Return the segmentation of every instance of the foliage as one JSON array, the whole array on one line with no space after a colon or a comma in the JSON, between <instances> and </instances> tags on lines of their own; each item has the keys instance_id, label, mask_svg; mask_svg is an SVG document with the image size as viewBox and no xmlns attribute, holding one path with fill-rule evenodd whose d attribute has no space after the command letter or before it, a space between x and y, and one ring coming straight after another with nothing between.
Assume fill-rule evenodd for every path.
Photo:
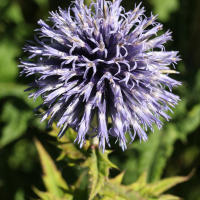
<instances>
[{"instance_id":1,"label":"foliage","mask_svg":"<svg viewBox=\"0 0 200 200\"><path fill-rule=\"evenodd\" d=\"M73 141L76 135L70 130L60 141L55 137L58 132L55 126L50 130L44 131L46 123L39 123L40 119L33 115L32 109L41 102L32 102L23 91L31 81L24 78L18 78L19 70L16 66L19 62L19 57L26 59L21 49L27 39L33 40L33 30L39 27L36 20L48 18L48 10L56 10L58 6L64 8L69 6L70 1L36 0L30 1L20 0L2 0L0 4L0 121L0 199L10 200L41 199L101 199L106 200L117 199L157 199L162 200L182 198L193 200L200 200L200 172L197 170L192 178L188 180L189 177L180 177L174 180L187 181L167 190L174 185L164 184L180 175L186 175L194 168L199 168L200 164L200 101L199 97L200 87L200 40L198 35L200 31L199 21L200 15L200 2L195 0L188 1L174 0L144 0L143 4L148 12L153 9L154 14L159 13L158 20L164 22L165 31L169 29L173 31L173 41L165 48L179 50L182 60L178 66L181 75L175 76L182 82L182 86L173 92L182 97L179 105L173 110L175 114L170 114L173 119L165 123L162 130L157 130L153 133L148 133L149 141L140 143L137 138L124 153L111 141L116 150L112 154L110 150L103 155L95 148L91 148L88 141L82 150ZM135 3L139 4L139 0L131 1L123 0L122 5L128 10L134 7ZM162 183L166 186L162 190L159 189ZM165 191L174 195L161 194ZM37 145L39 156L35 147L34 140ZM41 158L42 170L39 157ZM41 181L41 173L43 181Z\"/></svg>"},{"instance_id":2,"label":"foliage","mask_svg":"<svg viewBox=\"0 0 200 200\"><path fill-rule=\"evenodd\" d=\"M92 145L88 147L87 152L88 156L83 160L81 167L86 168L86 173L84 172L84 176L89 175L88 182L86 185L87 188L82 189L81 194L84 196L88 196L88 200L96 199L111 200L120 199L129 200L133 199L144 200L177 200L181 198L172 195L164 194L162 193L177 184L188 180L192 176L182 177L178 177L166 178L162 180L158 181L154 183L147 183L147 172L145 172L139 177L137 181L129 185L121 185L124 174L123 172L111 179L109 177L109 168L117 168L113 163L109 161L108 156L109 152L108 151L103 154L96 145ZM34 187L35 193L43 200L50 200L57 199L55 200L68 199L74 199L75 194L79 188L77 183L73 186L69 187L62 177L60 171L56 167L53 161L42 145L38 140L34 140L39 154L44 176L43 174L42 178L47 191L45 192L40 191ZM65 136L67 139L68 133ZM69 144L63 144L67 146Z\"/></svg>"}]
</instances>

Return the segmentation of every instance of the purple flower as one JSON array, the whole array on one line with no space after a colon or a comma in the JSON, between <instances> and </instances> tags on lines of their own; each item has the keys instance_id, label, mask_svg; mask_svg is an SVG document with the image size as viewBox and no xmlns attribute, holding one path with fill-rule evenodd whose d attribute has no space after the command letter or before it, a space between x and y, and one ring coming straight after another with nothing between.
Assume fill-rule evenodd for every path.
<instances>
[{"instance_id":1,"label":"purple flower","mask_svg":"<svg viewBox=\"0 0 200 200\"><path fill-rule=\"evenodd\" d=\"M35 42L30 42L25 46L24 50L30 53L29 61L21 61L23 70L20 75L25 74L29 75L36 74L37 78L35 80L26 91L38 88L38 90L28 95L34 99L41 96L43 100L43 104L36 108L35 111L44 106L49 107L42 115L42 121L50 116L47 127L52 125L53 121L57 121L57 126L61 128L58 137L62 137L66 130L70 127L78 132L76 140L82 147L87 137L93 137L97 136L99 139L99 147L105 148L105 140L109 146L109 137L116 137L122 149L126 149L126 142L125 133L128 132L133 142L136 135L145 142L148 138L145 132L148 128L153 131L153 126L154 122L161 129L162 123L159 119L160 115L167 120L171 118L165 112L175 105L180 98L172 93L172 87L182 84L181 83L169 77L168 73L177 73L176 71L170 70L169 65L173 65L180 60L176 51L165 51L163 44L171 39L171 32L168 31L161 36L155 37L158 31L162 29L162 25L156 21L156 16L145 17L144 12L144 7L136 6L133 11L125 12L124 8L120 6L121 0L117 0L113 2L101 0L94 2L88 7L83 4L83 0L75 0L68 10L63 10L59 7L59 12L50 12L51 16L49 20L53 23L53 27L40 20L37 23L42 27L37 30L39 37L35 37ZM169 88L170 92L165 89L165 85Z\"/></svg>"}]
</instances>

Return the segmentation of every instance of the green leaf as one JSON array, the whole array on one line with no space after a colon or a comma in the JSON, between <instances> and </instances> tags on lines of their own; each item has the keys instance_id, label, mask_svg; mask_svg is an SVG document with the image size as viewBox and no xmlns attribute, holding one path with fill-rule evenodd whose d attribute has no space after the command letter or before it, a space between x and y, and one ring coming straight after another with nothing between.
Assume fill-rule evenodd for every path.
<instances>
[{"instance_id":1,"label":"green leaf","mask_svg":"<svg viewBox=\"0 0 200 200\"><path fill-rule=\"evenodd\" d=\"M51 200L52 198L52 194L45 192L40 191L36 188L34 187L32 188L35 193L42 199L40 200Z\"/></svg>"},{"instance_id":2,"label":"green leaf","mask_svg":"<svg viewBox=\"0 0 200 200\"><path fill-rule=\"evenodd\" d=\"M21 8L18 3L14 2L13 2L7 10L6 14L5 12L5 17L10 20L16 23L17 24L18 24L24 21L24 20Z\"/></svg>"},{"instance_id":3,"label":"green leaf","mask_svg":"<svg viewBox=\"0 0 200 200\"><path fill-rule=\"evenodd\" d=\"M89 187L90 189L89 200L93 199L97 193L98 193L102 186L104 186L104 181L105 181L103 176L99 172L98 168L97 157L95 151L95 149L91 149L90 155L89 156L85 162L84 162L83 166L90 168L88 173L90 177L89 179L90 183Z\"/></svg>"},{"instance_id":4,"label":"green leaf","mask_svg":"<svg viewBox=\"0 0 200 200\"><path fill-rule=\"evenodd\" d=\"M61 129L57 128L55 123L53 123L53 128L51 132L49 132L49 134L56 137L57 141L57 142L52 143L62 150L61 154L60 155L57 159L58 160L56 161L61 160L66 157L71 160L69 162L69 164L72 164L77 161L74 160L81 159L86 159L86 152L89 146L89 141L86 141L86 145L81 148L81 150L77 144L74 144L74 141L76 137L77 133L75 133L70 127L66 132L65 134L60 140L57 136L60 130Z\"/></svg>"},{"instance_id":5,"label":"green leaf","mask_svg":"<svg viewBox=\"0 0 200 200\"><path fill-rule=\"evenodd\" d=\"M33 100L29 100L26 93L24 91L27 87L27 86L11 83L0 83L0 101L5 102L2 108L3 108L1 113L0 114L0 121L4 122L5 124L2 128L2 133L0 143L0 147L3 147L16 139L17 139L22 136L26 132L27 128L33 125L34 126L42 127L45 124L40 124L42 125L38 126L39 122L39 119L35 117L33 111L31 110L37 106L41 101L41 99L36 100L35 104L34 105Z\"/></svg>"},{"instance_id":6,"label":"green leaf","mask_svg":"<svg viewBox=\"0 0 200 200\"><path fill-rule=\"evenodd\" d=\"M172 153L174 149L173 145L176 140L180 138L181 139L185 138L188 134L196 129L199 125L199 121L200 105L195 105L183 120L178 118L176 124L168 122L167 121L162 130L155 129L154 133L150 133L149 136L148 142L142 142L136 141L130 145L133 149L138 152L139 156L134 158L135 159L132 163L131 169L126 172L130 173L136 173L140 174L147 169L147 182L154 182L160 179L164 168L168 159ZM130 175L129 177L126 173L124 179L130 179Z\"/></svg>"},{"instance_id":7,"label":"green leaf","mask_svg":"<svg viewBox=\"0 0 200 200\"><path fill-rule=\"evenodd\" d=\"M113 200L113 198L106 196L105 196L100 199L102 200Z\"/></svg>"},{"instance_id":8,"label":"green leaf","mask_svg":"<svg viewBox=\"0 0 200 200\"><path fill-rule=\"evenodd\" d=\"M200 104L198 104L194 106L193 107L187 114L187 117L185 119L182 123L182 128L181 130L186 133L189 133L194 131L199 125L200 109Z\"/></svg>"},{"instance_id":9,"label":"green leaf","mask_svg":"<svg viewBox=\"0 0 200 200\"><path fill-rule=\"evenodd\" d=\"M161 195L158 200L181 200L181 198L173 195L165 194L167 195Z\"/></svg>"},{"instance_id":10,"label":"green leaf","mask_svg":"<svg viewBox=\"0 0 200 200\"><path fill-rule=\"evenodd\" d=\"M93 146L91 146L89 150L89 155L83 165L81 166L88 167L89 181L89 189L90 187L89 196L89 200L92 200L99 192L104 185L106 181L108 178L109 172L109 168L114 167L112 168L117 168L114 164L109 161L108 157L109 151L105 151L103 154L102 151L97 148Z\"/></svg>"},{"instance_id":11,"label":"green leaf","mask_svg":"<svg viewBox=\"0 0 200 200\"><path fill-rule=\"evenodd\" d=\"M46 7L48 7L49 6L48 1L49 0L34 0L41 8Z\"/></svg>"},{"instance_id":12,"label":"green leaf","mask_svg":"<svg viewBox=\"0 0 200 200\"><path fill-rule=\"evenodd\" d=\"M61 188L68 190L69 189L65 181L62 177L55 164L40 142L36 139L35 138L35 143L39 154L41 163L43 170L44 175L43 176L43 180L46 188L48 192L57 197L63 197L63 192Z\"/></svg>"},{"instance_id":13,"label":"green leaf","mask_svg":"<svg viewBox=\"0 0 200 200\"><path fill-rule=\"evenodd\" d=\"M20 189L19 188L15 194L14 199L15 200L25 200L25 197L24 190Z\"/></svg>"},{"instance_id":14,"label":"green leaf","mask_svg":"<svg viewBox=\"0 0 200 200\"><path fill-rule=\"evenodd\" d=\"M6 123L4 127L2 129L2 134L0 142L0 148L1 148L18 138L24 133L28 126L28 122L33 116L32 111L30 110L24 109L26 110L19 109L12 104L12 102L9 102L9 101L5 103L3 109L0 119L1 120Z\"/></svg>"},{"instance_id":15,"label":"green leaf","mask_svg":"<svg viewBox=\"0 0 200 200\"><path fill-rule=\"evenodd\" d=\"M149 136L148 142L143 142L136 141L133 143L131 145L134 150L138 151L140 157L136 157L134 162L132 166L132 171L128 171L133 174L135 169L135 173L142 174L142 172L147 171L147 181L150 182L154 181L159 180L160 177L165 166L167 159L171 154L173 151L173 144L174 142L177 138L177 133L175 132L168 132L164 130L166 129L159 130L156 128L154 132L155 133L151 133L147 136ZM126 179L126 174L125 177Z\"/></svg>"},{"instance_id":16,"label":"green leaf","mask_svg":"<svg viewBox=\"0 0 200 200\"><path fill-rule=\"evenodd\" d=\"M35 108L37 104L38 105L42 103L42 100L39 98L38 97L34 103L32 99L28 99L27 93L23 91L27 88L27 86L13 83L1 83L0 81L0 100L1 98L16 97L22 100L29 106L32 108ZM0 78L2 81L1 77ZM1 66L0 68L1 70ZM0 74L1 76L1 72Z\"/></svg>"},{"instance_id":17,"label":"green leaf","mask_svg":"<svg viewBox=\"0 0 200 200\"><path fill-rule=\"evenodd\" d=\"M30 173L33 169L35 165L34 166L35 161L35 157L37 153L34 143L31 143L33 142L27 139L23 138L14 143L14 145L12 149L12 153L10 153L10 155L7 160L8 166L11 169L15 170L19 170Z\"/></svg>"},{"instance_id":18,"label":"green leaf","mask_svg":"<svg viewBox=\"0 0 200 200\"><path fill-rule=\"evenodd\" d=\"M19 68L17 67L17 63L15 59L15 58L19 56L20 52L20 48L15 44L15 41L12 42L8 39L4 39L4 40L0 42L0 47L1 45L0 52L0 61L1 59L0 66L0 78L1 82L12 82L15 80L19 73Z\"/></svg>"},{"instance_id":19,"label":"green leaf","mask_svg":"<svg viewBox=\"0 0 200 200\"><path fill-rule=\"evenodd\" d=\"M144 189L147 184L147 171L146 171L142 174L141 175L136 182L133 183L127 186L127 188L129 188L131 190L138 191L142 189L143 187Z\"/></svg>"},{"instance_id":20,"label":"green leaf","mask_svg":"<svg viewBox=\"0 0 200 200\"><path fill-rule=\"evenodd\" d=\"M163 1L157 0L150 0L150 3L154 5L154 13L159 14L158 19L162 21L167 21L169 19L171 12L175 12L174 11L178 10L179 6L179 1L177 0L161 0Z\"/></svg>"},{"instance_id":21,"label":"green leaf","mask_svg":"<svg viewBox=\"0 0 200 200\"><path fill-rule=\"evenodd\" d=\"M188 176L184 177L179 176L175 177L167 178L164 179L159 181L159 182L152 184L151 183L150 189L151 187L151 191L150 191L152 195L158 196L169 189L178 184L186 181L189 180L194 173L194 169Z\"/></svg>"},{"instance_id":22,"label":"green leaf","mask_svg":"<svg viewBox=\"0 0 200 200\"><path fill-rule=\"evenodd\" d=\"M44 192L40 191L35 187L33 187L33 191L42 199L40 200L72 200L73 198L74 197L70 194L66 194L62 197L58 197L53 194L49 192Z\"/></svg>"},{"instance_id":23,"label":"green leaf","mask_svg":"<svg viewBox=\"0 0 200 200\"><path fill-rule=\"evenodd\" d=\"M122 181L125 173L125 171L122 172L114 178L110 179L109 178L110 183L116 183L121 184Z\"/></svg>"},{"instance_id":24,"label":"green leaf","mask_svg":"<svg viewBox=\"0 0 200 200\"><path fill-rule=\"evenodd\" d=\"M85 4L89 6L92 2L91 0L85 0Z\"/></svg>"},{"instance_id":25,"label":"green leaf","mask_svg":"<svg viewBox=\"0 0 200 200\"><path fill-rule=\"evenodd\" d=\"M194 95L196 91L198 94L200 90L200 71L199 69L196 75L196 79L195 83L194 87L195 85L194 91Z\"/></svg>"},{"instance_id":26,"label":"green leaf","mask_svg":"<svg viewBox=\"0 0 200 200\"><path fill-rule=\"evenodd\" d=\"M112 183L106 182L104 187L100 190L99 194L103 196L106 196L114 200L131 200L135 199L140 200L147 200L147 199L142 197L139 193L139 192L132 190L129 187L115 183Z\"/></svg>"},{"instance_id":27,"label":"green leaf","mask_svg":"<svg viewBox=\"0 0 200 200\"><path fill-rule=\"evenodd\" d=\"M106 150L103 154L102 151L100 149L96 149L96 152L98 159L99 168L102 173L106 174L106 176L108 176L109 170L109 168L114 168L118 169L119 168L108 159L108 155L113 151Z\"/></svg>"},{"instance_id":28,"label":"green leaf","mask_svg":"<svg viewBox=\"0 0 200 200\"><path fill-rule=\"evenodd\" d=\"M145 171L145 172L141 174L141 175L136 182L139 183L139 184L144 186L145 184L146 186L147 178L147 171Z\"/></svg>"},{"instance_id":29,"label":"green leaf","mask_svg":"<svg viewBox=\"0 0 200 200\"><path fill-rule=\"evenodd\" d=\"M118 175L118 176L113 179L108 180L110 181L105 182L105 187L102 187L99 193L99 194L103 196L103 199L114 199L112 200L118 199L133 200L131 199L144 200L180 200L180 198L175 196L166 194L167 195L162 195L162 193L179 183L186 181L193 175L194 171L191 174L185 177L176 177L168 178L161 180L156 183L152 184L148 184L146 181L147 175L146 171L141 175L137 181L129 185L121 185L119 180L120 180L123 174Z\"/></svg>"}]
</instances>

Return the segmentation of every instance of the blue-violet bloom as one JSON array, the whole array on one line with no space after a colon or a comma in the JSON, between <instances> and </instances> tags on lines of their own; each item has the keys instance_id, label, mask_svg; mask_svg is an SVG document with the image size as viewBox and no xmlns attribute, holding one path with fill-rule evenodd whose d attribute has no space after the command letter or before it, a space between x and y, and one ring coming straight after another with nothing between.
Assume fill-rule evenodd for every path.
<instances>
[{"instance_id":1,"label":"blue-violet bloom","mask_svg":"<svg viewBox=\"0 0 200 200\"><path fill-rule=\"evenodd\" d=\"M130 133L131 143L137 134L140 140L146 141L148 138L146 132L148 127L153 131L154 122L160 130L162 123L159 119L160 115L167 120L171 117L164 112L170 110L169 106L173 107L181 99L171 92L173 87L181 84L181 83L169 77L168 73L178 73L168 67L175 64L181 59L177 55L178 51L165 51L163 44L171 39L171 32L168 31L162 35L156 37L157 32L162 29L162 24L155 21L157 17L152 15L149 18L144 15L145 10L141 5L135 6L134 10L126 12L124 8L120 6L121 0L116 0L112 2L103 0L98 0L89 6L84 5L83 0L75 0L66 11L60 8L58 12L50 12L49 20L53 23L53 27L41 20L37 21L41 28L37 29L39 37L35 37L35 42L30 42L25 46L24 50L30 54L27 61L22 61L19 67L23 68L21 75L25 74L29 75L36 74L35 82L29 84L28 91L38 87L38 90L28 95L34 99L41 96L44 102L34 110L35 111L44 106L48 108L42 115L42 121L49 117L47 128L55 121L61 129L58 135L60 139L69 127L78 132L77 133L76 141L82 146L85 142L86 138L94 137L98 137L99 141L99 145L104 151L105 147L105 140L109 146L109 137L116 137L123 150L126 149L127 139L124 137L126 132ZM165 86L169 87L169 91L165 90Z\"/></svg>"}]
</instances>

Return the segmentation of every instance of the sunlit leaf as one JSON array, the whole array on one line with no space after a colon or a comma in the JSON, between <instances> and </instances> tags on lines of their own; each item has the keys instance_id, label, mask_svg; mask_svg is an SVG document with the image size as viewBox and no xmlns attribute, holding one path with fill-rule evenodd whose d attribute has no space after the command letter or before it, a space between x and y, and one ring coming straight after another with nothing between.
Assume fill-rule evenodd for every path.
<instances>
[{"instance_id":1,"label":"sunlit leaf","mask_svg":"<svg viewBox=\"0 0 200 200\"><path fill-rule=\"evenodd\" d=\"M41 144L37 139L35 139L35 143L40 157L41 165L42 163L43 173L44 173L42 178L43 178L44 183L47 190L49 192L57 197L63 197L63 192L61 188L68 190L69 189L64 179L62 178L61 173L62 172L59 172L55 164L49 155Z\"/></svg>"},{"instance_id":2,"label":"sunlit leaf","mask_svg":"<svg viewBox=\"0 0 200 200\"><path fill-rule=\"evenodd\" d=\"M103 196L105 197L101 198L101 200L113 200L113 198L107 196Z\"/></svg>"},{"instance_id":3,"label":"sunlit leaf","mask_svg":"<svg viewBox=\"0 0 200 200\"><path fill-rule=\"evenodd\" d=\"M186 181L192 176L194 172L193 172L189 175L185 177L178 177L166 178L157 182L157 183L152 184L146 182L147 174L145 171L139 178L137 181L129 185L123 185L118 181L113 181L114 179L108 180L110 181L105 182L105 187L102 187L100 191L100 195L102 195L104 200L109 199L114 199L112 200L119 199L123 199L130 200L134 199L141 200L177 200L181 199L172 195L162 195L164 192L171 188L179 183ZM116 177L116 180L120 177L121 178L123 174L121 174Z\"/></svg>"},{"instance_id":4,"label":"sunlit leaf","mask_svg":"<svg viewBox=\"0 0 200 200\"><path fill-rule=\"evenodd\" d=\"M136 191L132 190L126 186L118 184L113 183L113 184L106 182L105 185L106 186L102 188L100 192L100 195L107 196L112 199L115 200L115 199L126 200L130 200L134 199L141 200L148 200L144 198Z\"/></svg>"},{"instance_id":5,"label":"sunlit leaf","mask_svg":"<svg viewBox=\"0 0 200 200\"><path fill-rule=\"evenodd\" d=\"M181 200L181 198L179 197L167 194L165 195L161 195L158 200Z\"/></svg>"},{"instance_id":6,"label":"sunlit leaf","mask_svg":"<svg viewBox=\"0 0 200 200\"><path fill-rule=\"evenodd\" d=\"M53 194L49 192L44 192L40 191L35 187L33 187L33 191L42 199L40 200L72 200L73 198L73 196L69 194L66 194L62 197L58 197Z\"/></svg>"},{"instance_id":7,"label":"sunlit leaf","mask_svg":"<svg viewBox=\"0 0 200 200\"><path fill-rule=\"evenodd\" d=\"M89 179L90 183L89 187L90 189L89 200L93 199L94 197L104 185L105 180L102 174L100 174L98 168L97 157L95 151L95 149L91 149L90 155L89 156L83 165L84 166L89 168L89 172L88 172L90 177Z\"/></svg>"},{"instance_id":8,"label":"sunlit leaf","mask_svg":"<svg viewBox=\"0 0 200 200\"><path fill-rule=\"evenodd\" d=\"M157 182L158 183L151 184L151 194L156 195L154 196L158 196L169 189L178 184L186 181L191 178L191 177L194 173L194 171L192 171L191 174L185 177L181 177L181 176L166 178Z\"/></svg>"},{"instance_id":9,"label":"sunlit leaf","mask_svg":"<svg viewBox=\"0 0 200 200\"><path fill-rule=\"evenodd\" d=\"M112 183L116 183L121 184L122 181L125 173L125 171L122 172L114 178L110 179L109 182Z\"/></svg>"},{"instance_id":10,"label":"sunlit leaf","mask_svg":"<svg viewBox=\"0 0 200 200\"><path fill-rule=\"evenodd\" d=\"M53 128L51 132L49 132L49 134L56 137L57 141L58 142L54 142L55 145L62 150L61 154L60 155L57 159L57 160L61 160L66 157L72 160L69 161L73 163L73 160L81 159L85 159L86 157L85 155L87 150L89 146L89 141L86 141L86 145L83 146L83 148L79 148L79 146L78 145L74 143L74 141L76 137L77 133L76 133L71 129L69 128L63 137L60 140L57 136L60 130L61 129L57 128L55 123L53 123Z\"/></svg>"},{"instance_id":11,"label":"sunlit leaf","mask_svg":"<svg viewBox=\"0 0 200 200\"><path fill-rule=\"evenodd\" d=\"M107 151L104 152L104 155L101 150L100 150L95 147L91 146L89 156L83 164L82 166L84 167L88 167L89 181L89 200L93 199L95 196L101 189L104 185L106 181L108 178L109 172L109 168L114 167L112 168L117 168L116 166L109 161L108 156L109 152Z\"/></svg>"},{"instance_id":12,"label":"sunlit leaf","mask_svg":"<svg viewBox=\"0 0 200 200\"><path fill-rule=\"evenodd\" d=\"M42 199L40 200L50 200L52 199L51 195L52 197L52 194L45 192L39 191L37 188L33 187L33 191Z\"/></svg>"},{"instance_id":13,"label":"sunlit leaf","mask_svg":"<svg viewBox=\"0 0 200 200\"><path fill-rule=\"evenodd\" d=\"M127 190L129 187L129 189L134 191L138 191L143 188L145 188L145 187L147 184L147 171L145 171L145 172L141 174L137 181L127 186Z\"/></svg>"}]
</instances>

